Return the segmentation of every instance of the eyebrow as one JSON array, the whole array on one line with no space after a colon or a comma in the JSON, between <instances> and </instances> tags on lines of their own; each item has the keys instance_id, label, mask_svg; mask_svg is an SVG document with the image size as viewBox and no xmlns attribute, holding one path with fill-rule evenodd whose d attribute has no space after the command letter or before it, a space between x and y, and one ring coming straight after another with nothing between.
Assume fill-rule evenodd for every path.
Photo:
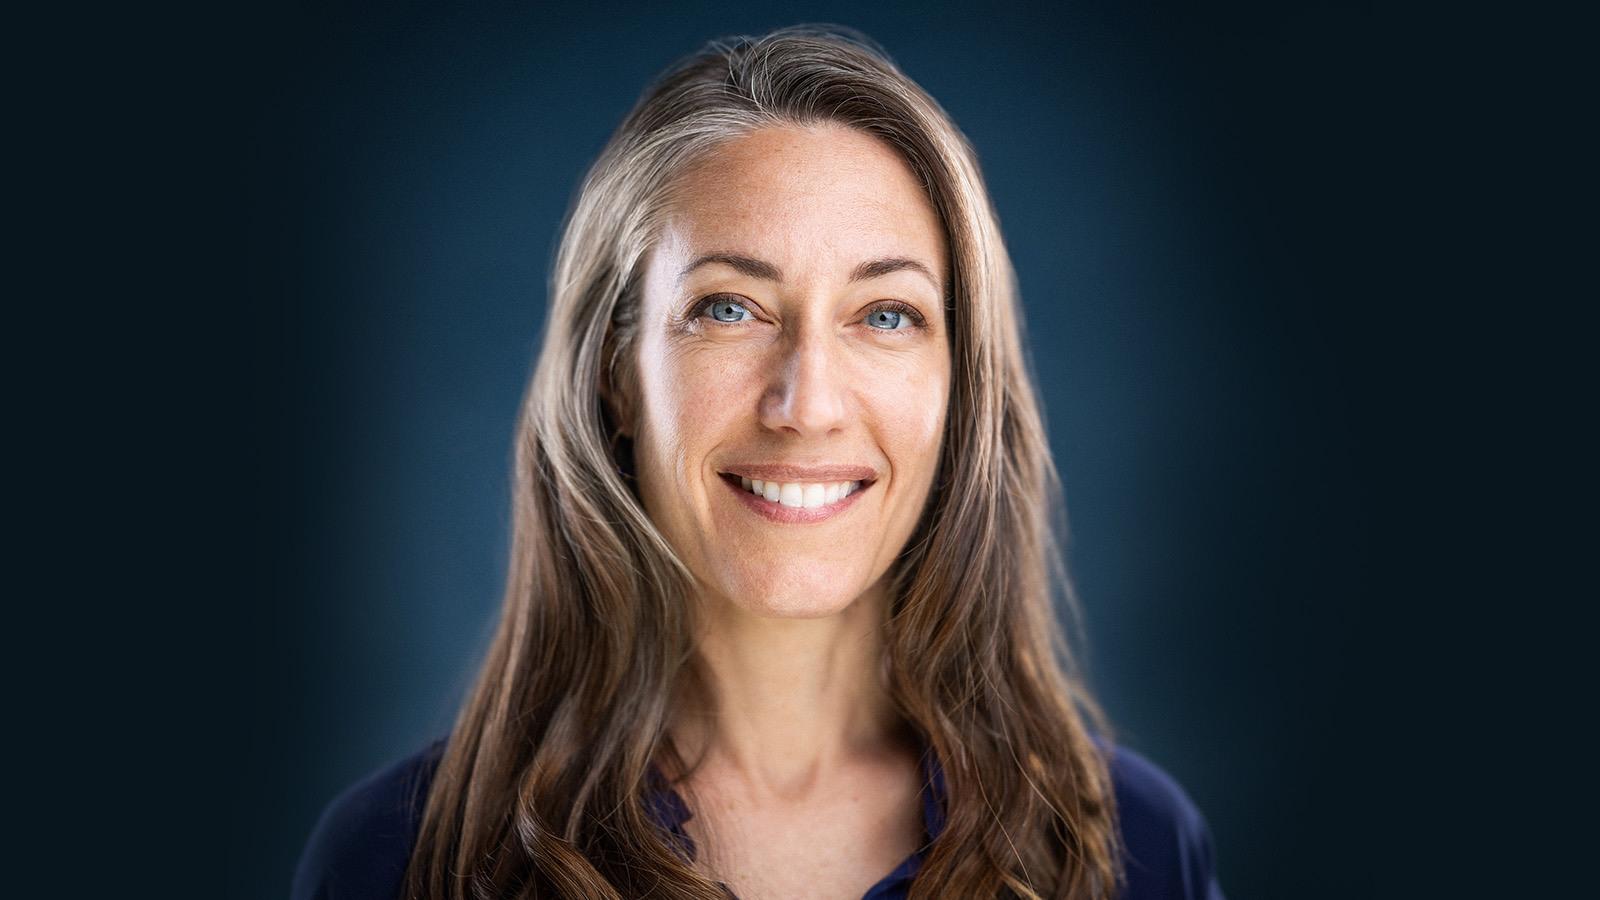
<instances>
[{"instance_id":1,"label":"eyebrow","mask_svg":"<svg viewBox=\"0 0 1600 900\"><path fill-rule=\"evenodd\" d=\"M697 257L679 273L680 282L691 272L701 266L712 263L722 263L749 277L765 280L781 282L783 278L781 271L776 265L747 255L723 252L712 252ZM855 267L847 280L852 283L884 276L902 270L918 272L927 278L936 289L940 289L939 281L928 266L917 260L904 257L890 257L862 262Z\"/></svg>"}]
</instances>

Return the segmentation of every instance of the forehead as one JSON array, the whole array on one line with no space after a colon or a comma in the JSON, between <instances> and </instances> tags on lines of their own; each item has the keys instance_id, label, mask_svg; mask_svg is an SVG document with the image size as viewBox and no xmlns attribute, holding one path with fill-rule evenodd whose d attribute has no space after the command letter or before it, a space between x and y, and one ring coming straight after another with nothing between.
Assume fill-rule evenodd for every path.
<instances>
[{"instance_id":1,"label":"forehead","mask_svg":"<svg viewBox=\"0 0 1600 900\"><path fill-rule=\"evenodd\" d=\"M713 250L743 252L776 262L785 271L831 274L818 269L854 266L861 258L905 256L923 260L942 280L946 262L944 236L938 217L918 179L898 153L880 139L851 128L832 124L812 127L766 127L726 142L678 179L656 254L680 261L692 254Z\"/></svg>"}]
</instances>

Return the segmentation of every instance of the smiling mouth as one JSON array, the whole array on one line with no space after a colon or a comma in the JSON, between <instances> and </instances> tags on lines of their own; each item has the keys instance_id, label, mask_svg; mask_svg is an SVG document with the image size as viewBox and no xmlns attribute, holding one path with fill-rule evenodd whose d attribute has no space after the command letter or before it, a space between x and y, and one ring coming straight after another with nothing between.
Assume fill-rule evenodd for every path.
<instances>
[{"instance_id":1,"label":"smiling mouth","mask_svg":"<svg viewBox=\"0 0 1600 900\"><path fill-rule=\"evenodd\" d=\"M872 483L868 480L843 480L839 482L767 482L726 472L717 472L729 484L736 484L744 490L767 501L792 508L816 509L832 505Z\"/></svg>"},{"instance_id":2,"label":"smiling mouth","mask_svg":"<svg viewBox=\"0 0 1600 900\"><path fill-rule=\"evenodd\" d=\"M725 482L749 495L752 500L761 500L771 505L799 510L825 510L842 506L851 496L874 484L873 480L838 481L830 482L787 482L765 481L723 472L718 474Z\"/></svg>"}]
</instances>

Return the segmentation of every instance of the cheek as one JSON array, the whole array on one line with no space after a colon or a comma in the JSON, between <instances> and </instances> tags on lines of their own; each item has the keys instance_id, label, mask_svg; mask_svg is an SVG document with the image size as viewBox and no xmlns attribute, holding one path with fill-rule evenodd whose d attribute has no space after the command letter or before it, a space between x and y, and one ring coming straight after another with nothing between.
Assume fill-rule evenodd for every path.
<instances>
[{"instance_id":1,"label":"cheek","mask_svg":"<svg viewBox=\"0 0 1600 900\"><path fill-rule=\"evenodd\" d=\"M929 364L902 368L894 377L877 376L877 388L866 393L873 410L872 419L881 424L880 439L893 464L906 475L919 476L930 473L936 464L946 418L949 390L948 366Z\"/></svg>"},{"instance_id":2,"label":"cheek","mask_svg":"<svg viewBox=\"0 0 1600 900\"><path fill-rule=\"evenodd\" d=\"M672 396L672 404L685 429L694 431L727 416L743 378L737 367L728 365L725 360L717 360L708 354L680 353L669 359L663 371L663 387Z\"/></svg>"},{"instance_id":3,"label":"cheek","mask_svg":"<svg viewBox=\"0 0 1600 900\"><path fill-rule=\"evenodd\" d=\"M645 418L655 458L648 463L654 468L688 474L739 412L751 375L735 355L680 348L659 350L643 354L641 377Z\"/></svg>"}]
</instances>

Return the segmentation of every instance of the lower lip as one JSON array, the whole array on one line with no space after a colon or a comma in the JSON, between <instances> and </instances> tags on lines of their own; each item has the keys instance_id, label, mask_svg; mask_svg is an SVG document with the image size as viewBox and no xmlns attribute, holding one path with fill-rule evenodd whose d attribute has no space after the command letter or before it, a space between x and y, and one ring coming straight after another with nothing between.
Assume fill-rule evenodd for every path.
<instances>
[{"instance_id":1,"label":"lower lip","mask_svg":"<svg viewBox=\"0 0 1600 900\"><path fill-rule=\"evenodd\" d=\"M844 498L831 504L813 508L785 506L756 495L743 487L737 476L719 475L720 479L736 493L749 510L771 521L784 524L810 524L825 521L842 513L851 507L861 495L875 483L866 483Z\"/></svg>"}]
</instances>

